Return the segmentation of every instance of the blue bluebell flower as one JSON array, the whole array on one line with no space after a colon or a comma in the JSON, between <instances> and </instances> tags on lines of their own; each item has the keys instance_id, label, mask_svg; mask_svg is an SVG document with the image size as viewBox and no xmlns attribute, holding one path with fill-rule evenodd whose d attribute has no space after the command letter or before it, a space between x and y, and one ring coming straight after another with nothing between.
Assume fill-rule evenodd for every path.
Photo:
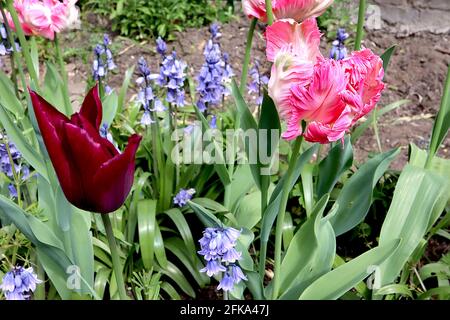
<instances>
[{"instance_id":1,"label":"blue bluebell flower","mask_svg":"<svg viewBox=\"0 0 450 320\"><path fill-rule=\"evenodd\" d=\"M186 77L185 70L187 66L185 62L177 59L177 55L174 50L171 55L165 56L162 63L160 69L160 73L157 82L158 85L167 89L166 101L179 107L183 107L185 104L185 97L184 84Z\"/></svg>"},{"instance_id":2,"label":"blue bluebell flower","mask_svg":"<svg viewBox=\"0 0 450 320\"><path fill-rule=\"evenodd\" d=\"M173 198L173 203L178 206L181 207L185 206L189 200L191 200L196 191L194 191L196 190L192 188L190 189L180 189L180 190L177 195Z\"/></svg>"},{"instance_id":3,"label":"blue bluebell flower","mask_svg":"<svg viewBox=\"0 0 450 320\"><path fill-rule=\"evenodd\" d=\"M252 69L250 70L249 74L251 77L252 81L248 84L247 88L249 94L255 94L256 103L259 105L262 103L263 97L263 87L268 84L269 80L269 78L265 75L261 74L259 61L256 60Z\"/></svg>"},{"instance_id":4,"label":"blue bluebell flower","mask_svg":"<svg viewBox=\"0 0 450 320\"><path fill-rule=\"evenodd\" d=\"M36 285L42 282L42 281L38 279L36 274L34 272L32 267L26 269L20 266L18 267L13 267L13 269L5 274L0 285L0 288L5 296L6 300L25 300L29 299L31 295L36 289Z\"/></svg>"},{"instance_id":5,"label":"blue bluebell flower","mask_svg":"<svg viewBox=\"0 0 450 320\"><path fill-rule=\"evenodd\" d=\"M229 92L225 85L234 75L232 68L229 62L229 56L226 52L222 54L218 39L220 36L218 24L213 24L210 28L211 37L206 45L203 53L205 58L205 62L202 66L199 74L197 77L197 86L196 90L199 96L199 98L196 104L201 112L205 112L208 107L219 105L223 100L224 96L228 95Z\"/></svg>"},{"instance_id":6,"label":"blue bluebell flower","mask_svg":"<svg viewBox=\"0 0 450 320\"><path fill-rule=\"evenodd\" d=\"M23 164L22 163L22 156L17 148L14 143L10 142L5 142L5 137L0 134L0 168L3 173L10 179L14 179L14 174L24 180L29 177L29 167ZM14 185L10 184L8 188L12 197L17 197L17 191ZM13 172L13 167L14 169L15 172ZM7 152L9 148L9 153ZM10 162L12 158L12 163Z\"/></svg>"},{"instance_id":7,"label":"blue bluebell flower","mask_svg":"<svg viewBox=\"0 0 450 320\"><path fill-rule=\"evenodd\" d=\"M211 260L209 261L208 261L205 267L200 270L200 272L204 272L210 277L221 273L227 271L226 267L222 265L220 261L218 260Z\"/></svg>"},{"instance_id":8,"label":"blue bluebell flower","mask_svg":"<svg viewBox=\"0 0 450 320\"><path fill-rule=\"evenodd\" d=\"M233 290L234 286L238 284L243 280L247 281L247 277L244 274L241 268L235 264L232 264L228 266L226 271L217 288L220 290L221 289L224 291L229 291Z\"/></svg>"},{"instance_id":9,"label":"blue bluebell flower","mask_svg":"<svg viewBox=\"0 0 450 320\"><path fill-rule=\"evenodd\" d=\"M116 64L114 62L112 52L110 48L111 42L109 37L106 33L103 38L103 42L101 44L97 44L94 49L94 60L92 66L92 76L95 81L101 80L107 76L107 72L113 70L117 68Z\"/></svg>"},{"instance_id":10,"label":"blue bluebell flower","mask_svg":"<svg viewBox=\"0 0 450 320\"><path fill-rule=\"evenodd\" d=\"M330 57L331 59L340 60L344 59L347 55L347 50L345 46L345 41L349 38L349 34L344 31L346 30L342 28L338 28L336 39L332 42L332 48L330 53Z\"/></svg>"},{"instance_id":11,"label":"blue bluebell flower","mask_svg":"<svg viewBox=\"0 0 450 320\"><path fill-rule=\"evenodd\" d=\"M165 41L160 37L158 37L156 41L157 46L156 47L157 52L162 56L164 57L166 55L167 49L167 45Z\"/></svg>"},{"instance_id":12,"label":"blue bluebell flower","mask_svg":"<svg viewBox=\"0 0 450 320\"><path fill-rule=\"evenodd\" d=\"M219 24L215 23L214 23L210 25L209 29L210 35L211 33L211 38L214 40L216 40L220 38L222 34L220 32L220 28Z\"/></svg>"},{"instance_id":13,"label":"blue bluebell flower","mask_svg":"<svg viewBox=\"0 0 450 320\"><path fill-rule=\"evenodd\" d=\"M138 61L138 69L140 76L135 82L140 86L140 90L137 97L138 102L142 105L144 111L143 115L141 119L141 124L145 125L149 125L155 121L151 117L151 112L155 111L157 112L166 110L165 109L161 101L154 95L153 90L151 85L151 81L158 79L160 75L152 75L150 69L146 61L142 56Z\"/></svg>"},{"instance_id":14,"label":"blue bluebell flower","mask_svg":"<svg viewBox=\"0 0 450 320\"><path fill-rule=\"evenodd\" d=\"M222 279L219 284L218 289L229 291L242 280L248 280L236 262L240 260L242 254L235 249L238 239L240 235L240 231L231 227L215 228L205 228L203 236L199 241L201 249L198 253L202 255L207 262L205 267L200 270L200 272L206 272L208 276L217 275L224 272Z\"/></svg>"}]
</instances>

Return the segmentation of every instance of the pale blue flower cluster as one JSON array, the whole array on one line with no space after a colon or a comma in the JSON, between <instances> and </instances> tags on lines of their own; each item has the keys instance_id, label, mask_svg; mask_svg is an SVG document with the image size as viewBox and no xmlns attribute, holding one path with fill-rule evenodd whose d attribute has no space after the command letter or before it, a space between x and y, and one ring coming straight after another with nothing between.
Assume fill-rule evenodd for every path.
<instances>
[{"instance_id":1,"label":"pale blue flower cluster","mask_svg":"<svg viewBox=\"0 0 450 320\"><path fill-rule=\"evenodd\" d=\"M180 189L180 190L177 195L173 198L173 203L178 206L181 207L185 206L189 200L191 200L196 191L194 191L196 190L192 188L190 189Z\"/></svg>"},{"instance_id":2,"label":"pale blue flower cluster","mask_svg":"<svg viewBox=\"0 0 450 320\"><path fill-rule=\"evenodd\" d=\"M34 272L32 267L26 269L20 266L18 267L13 267L13 269L5 274L0 285L0 289L4 295L7 300L25 300L29 299L31 295L36 289L36 285L42 282L42 281L38 279L36 274Z\"/></svg>"},{"instance_id":3,"label":"pale blue flower cluster","mask_svg":"<svg viewBox=\"0 0 450 320\"><path fill-rule=\"evenodd\" d=\"M186 63L178 59L177 56L176 51L172 51L171 55L166 55L167 47L166 43L160 38L157 39L157 52L161 54L163 58L160 68L159 77L155 80L159 86L167 89L166 100L169 103L182 108L185 104L185 95L184 84L186 79L186 75L185 71L187 67Z\"/></svg>"},{"instance_id":4,"label":"pale blue flower cluster","mask_svg":"<svg viewBox=\"0 0 450 320\"><path fill-rule=\"evenodd\" d=\"M203 65L197 78L197 88L196 90L199 95L199 98L197 102L197 106L202 113L209 107L219 105L222 101L224 96L230 94L225 85L234 74L229 61L229 55L225 53L222 54L218 40L220 36L218 24L213 24L210 28L211 38L207 43L204 50L205 63Z\"/></svg>"},{"instance_id":5,"label":"pale blue flower cluster","mask_svg":"<svg viewBox=\"0 0 450 320\"><path fill-rule=\"evenodd\" d=\"M103 43L97 44L94 50L94 60L92 66L92 75L94 80L97 81L104 79L107 75L108 72L117 68L116 64L114 62L112 52L110 48L111 42L109 37L106 33L103 39ZM112 90L109 86L105 84L105 93L110 94Z\"/></svg>"},{"instance_id":6,"label":"pale blue flower cluster","mask_svg":"<svg viewBox=\"0 0 450 320\"><path fill-rule=\"evenodd\" d=\"M22 156L17 148L14 143L10 142L5 142L5 137L0 134L0 162L1 170L9 179L14 179L14 175L18 176L23 180L29 177L29 167L21 163ZM9 184L8 189L12 197L17 197L17 191L14 184ZM14 169L15 172L13 172L13 167Z\"/></svg>"},{"instance_id":7,"label":"pale blue flower cluster","mask_svg":"<svg viewBox=\"0 0 450 320\"><path fill-rule=\"evenodd\" d=\"M269 80L269 78L265 75L261 74L259 61L255 60L253 68L252 68L249 73L252 79L252 80L247 87L248 89L248 93L251 94L255 94L256 96L256 102L259 106L262 102L263 98L263 87L268 84Z\"/></svg>"},{"instance_id":8,"label":"pale blue flower cluster","mask_svg":"<svg viewBox=\"0 0 450 320\"><path fill-rule=\"evenodd\" d=\"M140 77L136 81L140 88L137 99L144 109L144 113L141 119L141 124L145 125L149 125L154 122L151 116L151 112L155 111L160 112L165 110L163 103L154 95L152 87L150 82L160 77L157 75L151 74L150 69L145 59L142 56L138 61L138 69Z\"/></svg>"},{"instance_id":9,"label":"pale blue flower cluster","mask_svg":"<svg viewBox=\"0 0 450 320\"><path fill-rule=\"evenodd\" d=\"M347 50L345 46L345 41L348 39L349 35L343 28L339 28L337 32L337 34L336 38L333 42L332 44L332 48L330 54L330 58L332 59L339 60L343 60L347 55Z\"/></svg>"},{"instance_id":10,"label":"pale blue flower cluster","mask_svg":"<svg viewBox=\"0 0 450 320\"><path fill-rule=\"evenodd\" d=\"M232 290L236 284L243 280L248 280L237 263L241 258L241 253L235 250L235 246L240 235L240 231L230 227L218 228L210 228L212 227L204 229L203 236L199 241L201 249L198 253L202 255L207 262L205 267L200 270L200 272L204 272L210 277L224 273L217 289L228 291Z\"/></svg>"}]
</instances>

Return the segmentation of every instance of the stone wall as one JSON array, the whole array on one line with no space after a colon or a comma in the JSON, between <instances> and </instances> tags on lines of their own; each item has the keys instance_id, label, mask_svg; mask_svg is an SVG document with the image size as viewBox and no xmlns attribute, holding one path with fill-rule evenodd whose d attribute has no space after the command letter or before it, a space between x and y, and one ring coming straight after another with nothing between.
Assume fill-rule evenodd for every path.
<instances>
[{"instance_id":1,"label":"stone wall","mask_svg":"<svg viewBox=\"0 0 450 320\"><path fill-rule=\"evenodd\" d=\"M368 29L382 29L397 33L401 35L407 35L419 32L431 32L437 34L450 34L450 0L369 0L370 5L368 9L369 17Z\"/></svg>"}]
</instances>

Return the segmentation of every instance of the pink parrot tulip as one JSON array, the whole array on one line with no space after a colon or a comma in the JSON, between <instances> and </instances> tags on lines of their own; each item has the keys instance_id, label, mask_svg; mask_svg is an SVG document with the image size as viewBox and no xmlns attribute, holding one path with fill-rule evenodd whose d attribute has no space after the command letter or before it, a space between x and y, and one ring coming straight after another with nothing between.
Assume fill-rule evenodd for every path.
<instances>
[{"instance_id":1,"label":"pink parrot tulip","mask_svg":"<svg viewBox=\"0 0 450 320\"><path fill-rule=\"evenodd\" d=\"M267 28L266 35L268 60L274 62L269 83L269 94L274 101L282 119L286 121L287 129L281 136L287 140L291 140L303 134L306 140L310 142L316 142L324 144L342 139L356 121L371 111L379 101L384 85L383 81L384 72L381 58L368 49L353 52L350 56L340 61L325 58L319 53L320 35L315 19L309 19L302 23L298 23L292 20L280 20ZM306 122L306 129L302 132L302 121Z\"/></svg>"},{"instance_id":2,"label":"pink parrot tulip","mask_svg":"<svg viewBox=\"0 0 450 320\"><path fill-rule=\"evenodd\" d=\"M65 0L61 2L58 0L15 0L14 5L22 28L25 34L29 36L32 35L41 36L51 40L54 40L55 34L67 29L69 29L77 23L78 17L78 10L76 6L77 0ZM7 18L9 24L15 31L15 27L10 14L8 13Z\"/></svg>"},{"instance_id":3,"label":"pink parrot tulip","mask_svg":"<svg viewBox=\"0 0 450 320\"><path fill-rule=\"evenodd\" d=\"M290 90L293 83L306 85L310 80L313 73L314 66L318 58L322 58L319 48L321 34L317 26L315 19L309 19L300 24L291 19L289 20L281 20L268 27L266 31L266 37L267 45L266 54L269 61L274 62L269 83L269 94L274 101L282 118L286 119L289 118L291 109L289 98L291 94Z\"/></svg>"}]
</instances>

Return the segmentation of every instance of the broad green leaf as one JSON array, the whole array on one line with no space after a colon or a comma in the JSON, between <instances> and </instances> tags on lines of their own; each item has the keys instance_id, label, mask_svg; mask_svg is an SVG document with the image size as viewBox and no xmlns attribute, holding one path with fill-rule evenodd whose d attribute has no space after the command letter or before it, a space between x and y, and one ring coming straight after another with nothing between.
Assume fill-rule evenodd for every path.
<instances>
[{"instance_id":1,"label":"broad green leaf","mask_svg":"<svg viewBox=\"0 0 450 320\"><path fill-rule=\"evenodd\" d=\"M194 200L188 202L188 204L196 214L197 216L203 224L207 227L213 227L222 226L222 222L216 217L208 210L199 204L198 203L199 199L198 198L196 199L192 199Z\"/></svg>"},{"instance_id":2,"label":"broad green leaf","mask_svg":"<svg viewBox=\"0 0 450 320\"><path fill-rule=\"evenodd\" d=\"M102 124L106 123L108 126L111 125L116 115L118 108L118 97L116 93L112 91L109 95L105 95L102 102L103 114Z\"/></svg>"},{"instance_id":3,"label":"broad green leaf","mask_svg":"<svg viewBox=\"0 0 450 320\"><path fill-rule=\"evenodd\" d=\"M246 271L245 275L246 274L248 281L246 281L246 284L252 295L254 300L265 300L264 291L264 290L263 286L261 282L261 278L258 273L251 271Z\"/></svg>"},{"instance_id":4,"label":"broad green leaf","mask_svg":"<svg viewBox=\"0 0 450 320\"><path fill-rule=\"evenodd\" d=\"M175 289L171 284L167 282L163 282L160 286L162 290L166 292L172 300L181 300L181 298L177 291Z\"/></svg>"},{"instance_id":5,"label":"broad green leaf","mask_svg":"<svg viewBox=\"0 0 450 320\"><path fill-rule=\"evenodd\" d=\"M450 127L450 64L448 67L446 83L444 85L440 108L434 124L431 139L429 151L433 157L439 149L447 134Z\"/></svg>"},{"instance_id":6,"label":"broad green leaf","mask_svg":"<svg viewBox=\"0 0 450 320\"><path fill-rule=\"evenodd\" d=\"M381 282L383 286L392 283L397 277L410 257L421 241L429 228L443 211L448 200L448 180L430 171L417 167L411 165L407 165L401 174L395 189L392 202L382 227L379 240L380 245L384 245L391 242L395 238L401 238L402 242L398 247L393 256L385 261L381 266Z\"/></svg>"},{"instance_id":7,"label":"broad green leaf","mask_svg":"<svg viewBox=\"0 0 450 320\"><path fill-rule=\"evenodd\" d=\"M238 207L241 202L243 197L254 185L254 183L249 165L239 165L236 169L233 175L230 188L231 192L230 199L230 208L228 208L231 212L236 213Z\"/></svg>"},{"instance_id":8,"label":"broad green leaf","mask_svg":"<svg viewBox=\"0 0 450 320\"><path fill-rule=\"evenodd\" d=\"M231 90L237 107L238 113L240 116L240 124L242 129L247 132L254 132L256 135L258 132L258 126L249 108L241 94L235 80L232 80ZM258 155L258 149L255 141L248 142L244 140L245 146L245 151L249 159L253 158ZM254 179L256 184L259 188L261 187L260 168L257 163L251 163L250 166L252 173Z\"/></svg>"},{"instance_id":9,"label":"broad green leaf","mask_svg":"<svg viewBox=\"0 0 450 320\"><path fill-rule=\"evenodd\" d=\"M105 289L111 275L111 270L108 268L104 267L99 269L96 273L94 284L94 289L99 297L102 299L104 298Z\"/></svg>"},{"instance_id":10,"label":"broad green leaf","mask_svg":"<svg viewBox=\"0 0 450 320\"><path fill-rule=\"evenodd\" d=\"M349 136L346 136L343 146L341 142L337 143L328 153L327 157L322 160L319 165L319 171L317 184L316 189L316 194L319 199L326 193L330 193L333 188L342 174L350 168L353 162L353 149L350 141Z\"/></svg>"},{"instance_id":11,"label":"broad green leaf","mask_svg":"<svg viewBox=\"0 0 450 320\"><path fill-rule=\"evenodd\" d=\"M0 103L9 111L14 114L16 118L21 117L24 113L24 108L21 102L16 96L14 86L10 79L4 72L0 72Z\"/></svg>"},{"instance_id":12,"label":"broad green leaf","mask_svg":"<svg viewBox=\"0 0 450 320\"><path fill-rule=\"evenodd\" d=\"M281 294L293 284L297 276L303 269L308 267L310 260L318 246L318 235L320 224L320 222L327 204L329 197L327 194L326 196L322 197L315 207L311 215L295 234L284 256L281 266L282 274L281 272L280 286L282 290Z\"/></svg>"},{"instance_id":13,"label":"broad green leaf","mask_svg":"<svg viewBox=\"0 0 450 320\"><path fill-rule=\"evenodd\" d=\"M258 126L258 164L260 169L269 167L276 152L279 142L281 127L279 116L275 105L273 101L269 96L265 90L264 92L264 96L261 108L261 113Z\"/></svg>"},{"instance_id":14,"label":"broad green leaf","mask_svg":"<svg viewBox=\"0 0 450 320\"><path fill-rule=\"evenodd\" d=\"M125 74L125 76L119 94L117 106L118 106L118 112L121 113L124 108L126 96L134 70L134 66L133 66L129 68L128 68Z\"/></svg>"},{"instance_id":15,"label":"broad green leaf","mask_svg":"<svg viewBox=\"0 0 450 320\"><path fill-rule=\"evenodd\" d=\"M369 160L363 165L359 169L345 184L338 197L335 204L337 208L332 215L327 216L333 227L337 236L349 231L363 221L372 203L373 195L373 189L377 183L399 152L398 148L385 153L380 154Z\"/></svg>"},{"instance_id":16,"label":"broad green leaf","mask_svg":"<svg viewBox=\"0 0 450 320\"><path fill-rule=\"evenodd\" d=\"M385 244L370 250L320 277L315 281L304 291L300 297L300 300L334 300L339 298L368 276L373 270L371 267L380 265L385 259L391 256L400 243L400 239L396 239Z\"/></svg>"},{"instance_id":17,"label":"broad green leaf","mask_svg":"<svg viewBox=\"0 0 450 320\"><path fill-rule=\"evenodd\" d=\"M381 58L383 62L383 67L385 74L387 70L391 59L392 55L394 52L397 46L398 45L393 45L384 52L381 56Z\"/></svg>"},{"instance_id":18,"label":"broad green leaf","mask_svg":"<svg viewBox=\"0 0 450 320\"><path fill-rule=\"evenodd\" d=\"M154 247L154 251L156 258L156 259L161 267L166 268L168 263L167 257L165 252L164 243L160 229L158 225L156 223L155 234Z\"/></svg>"},{"instance_id":19,"label":"broad green leaf","mask_svg":"<svg viewBox=\"0 0 450 320\"><path fill-rule=\"evenodd\" d=\"M179 238L172 237L165 240L165 247L177 257L183 264L193 277L200 287L202 287L208 283L209 283L209 278L206 274L199 271L204 266L196 255L194 262L190 256L193 252L186 248L185 243Z\"/></svg>"},{"instance_id":20,"label":"broad green leaf","mask_svg":"<svg viewBox=\"0 0 450 320\"><path fill-rule=\"evenodd\" d=\"M267 242L271 233L272 227L277 215L281 200L281 192L285 177L283 177L278 183L273 192L270 198L269 204L264 214L261 224L261 237L262 241ZM291 186L288 187L292 190L298 179L301 171L304 165L310 160L312 156L316 151L319 146L315 145L303 152L297 161Z\"/></svg>"},{"instance_id":21,"label":"broad green leaf","mask_svg":"<svg viewBox=\"0 0 450 320\"><path fill-rule=\"evenodd\" d=\"M257 191L251 193L243 196L240 204L235 216L239 227L244 227L248 229L252 229L261 219L261 193L258 189Z\"/></svg>"},{"instance_id":22,"label":"broad green leaf","mask_svg":"<svg viewBox=\"0 0 450 320\"><path fill-rule=\"evenodd\" d=\"M155 243L156 213L156 200L141 200L138 204L137 214L138 216L139 240L140 247L140 251L144 266L148 270L153 267L154 250Z\"/></svg>"},{"instance_id":23,"label":"broad green leaf","mask_svg":"<svg viewBox=\"0 0 450 320\"><path fill-rule=\"evenodd\" d=\"M61 77L56 66L50 62L46 62L46 72L44 82L42 89L43 97L52 105L61 112L65 114L64 105L63 82Z\"/></svg>"},{"instance_id":24,"label":"broad green leaf","mask_svg":"<svg viewBox=\"0 0 450 320\"><path fill-rule=\"evenodd\" d=\"M241 228L241 233L239 237L236 245L236 249L237 251L242 253L241 259L239 260L239 264L244 270L253 271L254 266L253 261L248 251L249 247L253 241L254 239L254 233L249 230L245 228Z\"/></svg>"},{"instance_id":25,"label":"broad green leaf","mask_svg":"<svg viewBox=\"0 0 450 320\"><path fill-rule=\"evenodd\" d=\"M295 279L291 285L280 298L282 300L295 300L299 298L304 289L317 279L332 269L336 254L336 240L333 228L327 220L322 218L318 227L315 233L317 240L317 246L308 262L307 267L302 269L297 275Z\"/></svg>"},{"instance_id":26,"label":"broad green leaf","mask_svg":"<svg viewBox=\"0 0 450 320\"><path fill-rule=\"evenodd\" d=\"M450 181L450 160L441 158L434 156L429 169L439 175L446 178ZM411 143L410 146L410 150L409 163L417 167L423 167L425 166L428 154L427 152L418 148L415 144ZM448 194L450 199L450 184L448 187Z\"/></svg>"},{"instance_id":27,"label":"broad green leaf","mask_svg":"<svg viewBox=\"0 0 450 320\"><path fill-rule=\"evenodd\" d=\"M42 158L39 154L26 140L23 134L19 129L14 123L2 104L0 102L0 120L7 133L9 137L14 143L25 159L34 169L48 181L47 168Z\"/></svg>"},{"instance_id":28,"label":"broad green leaf","mask_svg":"<svg viewBox=\"0 0 450 320\"><path fill-rule=\"evenodd\" d=\"M165 275L172 279L180 288L185 293L190 296L190 297L195 298L195 292L189 282L185 277L178 267L174 264L172 262L168 261L167 266L166 268L162 268L157 265L155 265L155 271L160 272Z\"/></svg>"},{"instance_id":29,"label":"broad green leaf","mask_svg":"<svg viewBox=\"0 0 450 320\"><path fill-rule=\"evenodd\" d=\"M408 286L399 284L391 284L393 285L388 285L376 290L373 295L381 296L393 294L396 294L409 297L409 298L413 298L413 295Z\"/></svg>"},{"instance_id":30,"label":"broad green leaf","mask_svg":"<svg viewBox=\"0 0 450 320\"><path fill-rule=\"evenodd\" d=\"M174 208L166 211L165 212L170 218L176 226L178 230L180 235L183 240L189 254L188 256L191 262L195 262L196 257L197 257L196 253L196 249L191 231L187 222L182 213L179 209ZM167 243L166 246L167 248Z\"/></svg>"},{"instance_id":31,"label":"broad green leaf","mask_svg":"<svg viewBox=\"0 0 450 320\"><path fill-rule=\"evenodd\" d=\"M71 294L66 284L67 276L66 272L69 266L75 265L62 249L62 244L50 229L42 222L33 216L26 213L12 201L0 195L0 217L5 220L15 225L27 238L31 242L35 245L41 263L47 274L54 284L63 299L69 299Z\"/></svg>"}]
</instances>

